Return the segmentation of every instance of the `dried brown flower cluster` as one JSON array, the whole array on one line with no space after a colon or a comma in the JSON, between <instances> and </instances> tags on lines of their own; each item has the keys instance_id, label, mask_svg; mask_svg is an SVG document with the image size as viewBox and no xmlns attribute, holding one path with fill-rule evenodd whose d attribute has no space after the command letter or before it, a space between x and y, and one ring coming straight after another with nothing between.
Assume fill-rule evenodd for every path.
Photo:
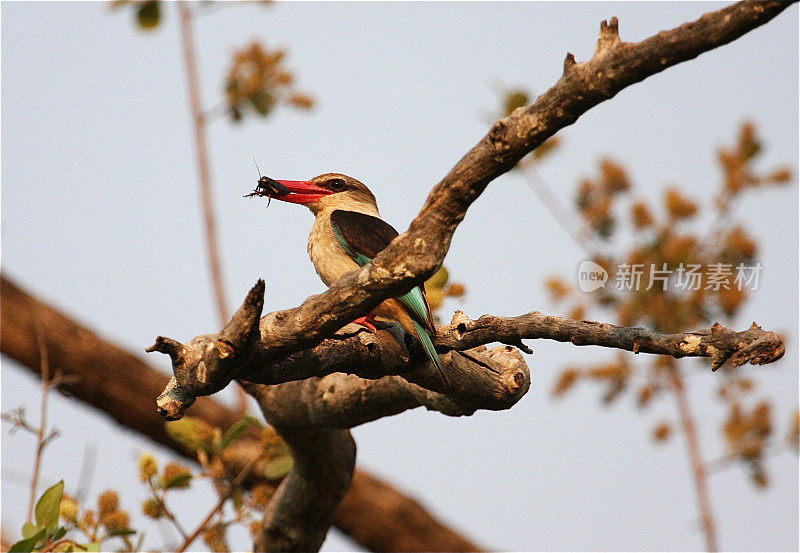
<instances>
[{"instance_id":1,"label":"dried brown flower cluster","mask_svg":"<svg viewBox=\"0 0 800 553\"><path fill-rule=\"evenodd\" d=\"M755 389L752 380L739 376L732 376L718 388L718 396L728 405L729 411L722 428L727 450L725 460L738 460L748 467L750 477L754 484L764 488L768 483L768 477L765 470L764 461L769 452L774 432L774 424L771 405L765 400L755 402L751 407L747 407L746 398ZM791 431L786 442L793 445Z\"/></svg>"},{"instance_id":2,"label":"dried brown flower cluster","mask_svg":"<svg viewBox=\"0 0 800 553\"><path fill-rule=\"evenodd\" d=\"M728 149L722 148L717 152L718 160L724 174L723 186L715 200L716 208L722 212L729 212L732 202L743 192L748 189L753 189L776 184L780 185L790 183L793 177L791 171L787 168L777 168L766 173L760 174L755 171L754 161L762 151L763 147L760 139L756 133L755 125L750 121L741 126L738 138L734 146Z\"/></svg>"},{"instance_id":3,"label":"dried brown flower cluster","mask_svg":"<svg viewBox=\"0 0 800 553\"><path fill-rule=\"evenodd\" d=\"M608 280L605 286L591 293L582 293L562 278L550 277L545 284L552 300L566 306L572 318L583 318L590 309L611 310L620 325L643 326L664 333L673 333L690 328L702 328L721 318L732 317L739 312L751 290L744 282L744 269L757 266L757 243L742 226L729 220L731 204L745 190L772 184L786 184L793 178L788 169L780 168L761 173L754 167L762 148L753 123L744 123L732 148L720 150L718 157L722 174L721 191L714 201L699 202L688 197L677 187L668 187L659 206L651 200L630 198L633 186L623 166L609 159L602 159L597 176L583 180L579 185L575 203L585 226L585 232L594 245L617 238L617 215L625 213L634 239L632 247L620 255L595 255L592 260L608 272ZM601 382L605 388L603 400L610 403L629 387L634 387L637 406L645 409L661 392L670 389L670 377L682 363L670 357L654 357L637 364L629 363L630 355L620 354L615 361L594 367L571 367L564 369L553 388L553 395L560 397L582 380ZM723 369L725 381L723 398L729 405L728 418L722 429L732 456L749 464L754 482L763 486L767 481L760 462L772 431L769 404L760 402L749 411L742 401L742 393L752 393L752 383L731 371ZM701 204L713 206L714 222L708 231L701 230L698 221ZM658 442L667 440L672 433L669 422L659 422L651 435ZM630 271L634 267L642 268L637 281L620 271ZM696 268L690 276L687 272L692 267Z\"/></svg>"},{"instance_id":4,"label":"dried brown flower cluster","mask_svg":"<svg viewBox=\"0 0 800 553\"><path fill-rule=\"evenodd\" d=\"M575 203L579 212L588 228L599 237L603 239L609 239L615 230L616 220L614 215L615 197L630 190L631 185L628 175L622 166L613 160L605 158L600 161L600 176L596 179L584 179L579 185Z\"/></svg>"},{"instance_id":5,"label":"dried brown flower cluster","mask_svg":"<svg viewBox=\"0 0 800 553\"><path fill-rule=\"evenodd\" d=\"M120 538L124 545L123 551L133 551L135 547L129 537L136 533L130 526L130 516L128 512L120 507L119 494L113 490L106 490L98 496L96 509L85 509L81 513L81 507L76 499L66 494L62 494L59 505L59 516L67 530L77 530L90 542L100 545L113 538ZM68 551L82 551L81 547L73 539L66 539L57 550Z\"/></svg>"},{"instance_id":6,"label":"dried brown flower cluster","mask_svg":"<svg viewBox=\"0 0 800 553\"><path fill-rule=\"evenodd\" d=\"M226 101L228 113L234 121L241 121L245 109L250 108L259 115L266 116L279 104L290 105L300 109L311 109L314 105L314 100L310 95L296 91L293 85L295 77L283 64L286 54L284 50L266 50L259 42L255 41L234 53L232 62L226 81Z\"/></svg>"},{"instance_id":7,"label":"dried brown flower cluster","mask_svg":"<svg viewBox=\"0 0 800 553\"><path fill-rule=\"evenodd\" d=\"M234 515L226 516L223 508L212 511L210 521L199 530L198 535L209 549L215 551L228 551L227 532L231 526L240 525L257 532L263 513L282 479L292 469L293 461L289 448L273 428L263 425L253 417L247 417L224 432L200 419L186 417L167 424L167 431L175 440L196 451L198 460L204 470L195 476L187 466L169 462L160 473L158 463L151 454L143 454L139 461L140 477L148 486L151 496L143 502L142 511L149 518L166 519L179 526L178 522L167 506L167 491L188 488L195 477L209 479L223 501L232 501ZM240 467L252 458L258 459L253 468L263 480L246 491L235 467ZM246 433L258 437L257 442L237 440ZM185 537L187 545L192 541Z\"/></svg>"}]
</instances>

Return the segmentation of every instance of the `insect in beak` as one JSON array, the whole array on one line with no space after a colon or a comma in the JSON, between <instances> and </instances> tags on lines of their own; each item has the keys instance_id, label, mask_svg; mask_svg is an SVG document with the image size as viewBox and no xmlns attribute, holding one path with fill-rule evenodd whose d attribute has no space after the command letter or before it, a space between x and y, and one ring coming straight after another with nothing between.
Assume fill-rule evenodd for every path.
<instances>
[{"instance_id":1,"label":"insect in beak","mask_svg":"<svg viewBox=\"0 0 800 553\"><path fill-rule=\"evenodd\" d=\"M290 193L289 189L280 182L265 176L261 176L259 171L259 179L256 188L249 194L244 195L243 197L259 197L268 196L268 206L270 205L272 196L286 195ZM256 166L258 170L257 163Z\"/></svg>"},{"instance_id":2,"label":"insect in beak","mask_svg":"<svg viewBox=\"0 0 800 553\"><path fill-rule=\"evenodd\" d=\"M256 188L250 193L243 196L246 197L261 197L265 196L269 197L268 206L271 201L272 196L286 195L290 193L289 189L281 183L275 180L265 176L262 176L258 181Z\"/></svg>"}]
</instances>

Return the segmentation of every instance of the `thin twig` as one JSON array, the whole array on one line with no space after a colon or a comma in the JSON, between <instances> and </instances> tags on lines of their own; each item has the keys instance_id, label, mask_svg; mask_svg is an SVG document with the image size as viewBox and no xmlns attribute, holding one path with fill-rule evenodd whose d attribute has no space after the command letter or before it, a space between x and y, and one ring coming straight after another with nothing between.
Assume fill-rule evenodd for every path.
<instances>
[{"instance_id":1,"label":"thin twig","mask_svg":"<svg viewBox=\"0 0 800 553\"><path fill-rule=\"evenodd\" d=\"M232 482L225 494L221 496L217 504L209 513L190 536L186 537L185 541L181 547L177 549L177 553L183 553L200 534L211 520L222 508L227 500L232 496L235 491L249 475L258 461L262 459L266 452L266 450L259 455L251 459Z\"/></svg>"},{"instance_id":2,"label":"thin twig","mask_svg":"<svg viewBox=\"0 0 800 553\"><path fill-rule=\"evenodd\" d=\"M187 82L195 139L197 161L200 177L200 185L205 227L206 241L219 321L221 325L227 322L228 314L220 256L217 241L210 169L207 146L206 121L202 105L192 26L194 14L186 1L179 1L178 6L180 14L182 42L187 78Z\"/></svg>"},{"instance_id":3,"label":"thin twig","mask_svg":"<svg viewBox=\"0 0 800 553\"><path fill-rule=\"evenodd\" d=\"M33 473L31 478L29 503L28 507L27 520L32 523L33 519L34 507L36 499L41 462L42 452L47 442L53 435L45 437L45 433L47 425L47 400L50 386L48 353L41 327L37 319L36 330L37 339L39 347L42 381L42 391L40 424L37 430L37 446L35 454Z\"/></svg>"},{"instance_id":4,"label":"thin twig","mask_svg":"<svg viewBox=\"0 0 800 553\"><path fill-rule=\"evenodd\" d=\"M163 512L167 519L170 520L181 535L184 540L187 539L188 534L171 511L167 507L165 499L165 491L160 496L157 492L151 476L147 481L149 487L154 497L160 504L163 509Z\"/></svg>"},{"instance_id":5,"label":"thin twig","mask_svg":"<svg viewBox=\"0 0 800 553\"><path fill-rule=\"evenodd\" d=\"M688 399L681 372L677 365L673 365L668 372L671 387L676 399L682 427L690 457L691 466L693 470L694 482L706 545L706 550L710 552L717 552L718 548L715 523L712 510L706 475L706 469L701 455L695 420Z\"/></svg>"},{"instance_id":6,"label":"thin twig","mask_svg":"<svg viewBox=\"0 0 800 553\"><path fill-rule=\"evenodd\" d=\"M179 1L178 6L180 14L182 42L195 140L197 162L200 176L200 185L205 227L207 250L210 266L216 306L220 325L224 325L229 317L221 258L218 245L209 159L206 134L209 117L216 117L224 113L224 103L205 111L202 105L193 31L192 25L195 15L186 1ZM247 397L244 391L239 388L237 392L237 413L244 414L248 411Z\"/></svg>"}]
</instances>

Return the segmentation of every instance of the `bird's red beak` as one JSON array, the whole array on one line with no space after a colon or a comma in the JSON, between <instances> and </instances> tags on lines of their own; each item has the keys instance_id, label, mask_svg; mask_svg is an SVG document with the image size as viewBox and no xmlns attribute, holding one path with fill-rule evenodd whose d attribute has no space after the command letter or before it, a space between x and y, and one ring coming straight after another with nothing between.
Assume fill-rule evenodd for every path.
<instances>
[{"instance_id":1,"label":"bird's red beak","mask_svg":"<svg viewBox=\"0 0 800 553\"><path fill-rule=\"evenodd\" d=\"M289 190L289 194L275 195L273 197L278 200L305 205L313 202L326 195L332 194L331 191L320 187L308 181L297 181L279 180L279 182Z\"/></svg>"}]
</instances>

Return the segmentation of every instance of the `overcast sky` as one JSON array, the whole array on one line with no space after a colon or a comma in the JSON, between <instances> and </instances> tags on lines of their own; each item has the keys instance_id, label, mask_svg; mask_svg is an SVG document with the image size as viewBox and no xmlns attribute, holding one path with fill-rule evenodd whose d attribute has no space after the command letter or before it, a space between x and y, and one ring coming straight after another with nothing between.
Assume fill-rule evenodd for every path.
<instances>
[{"instance_id":1,"label":"overcast sky","mask_svg":"<svg viewBox=\"0 0 800 553\"><path fill-rule=\"evenodd\" d=\"M319 106L309 114L283 109L268 118L235 125L219 120L210 129L210 147L225 276L232 308L259 277L267 281L265 311L291 307L323 289L304 250L312 216L299 206L242 199L255 182L254 155L264 173L276 178L305 179L329 171L345 172L367 183L377 195L383 216L402 232L420 208L429 190L487 130L497 83L525 86L541 94L558 79L566 51L582 62L592 55L600 20L618 16L622 40L637 41L723 6L709 3L330 3L229 6L199 20L196 29L205 104L218 104L230 53L253 39L288 50L287 65L296 72L299 87L315 95ZM184 340L217 328L200 222L197 178L175 6L166 5L164 25L150 34L136 29L130 10L110 11L107 3L2 3L2 268L20 284L106 336L141 354L159 333ZM695 550L703 547L685 446L680 435L664 446L653 446L648 434L656 421L678 419L669 395L641 414L628 396L609 408L601 407L598 388L586 385L557 402L549 394L561 367L613 359L614 351L534 341L531 391L511 411L455 419L418 409L354 429L361 465L416 497L447 522L487 547L511 550ZM769 24L724 47L637 84L589 112L562 133L564 146L540 171L565 204L570 202L580 178L595 174L599 157L609 154L629 168L638 195L659 197L664 185L674 184L702 203L714 196L720 183L715 149L732 142L742 120L753 119L767 147L759 168L788 164L796 175L798 148L798 9L795 4ZM584 255L518 175L509 174L494 181L460 225L445 263L454 278L467 284L467 299L444 310L512 315L534 310L563 314L549 302L542 281L551 274L571 278ZM732 327L744 329L753 321L787 336L786 356L773 366L742 368L757 381L758 395L773 402L779 435L784 435L798 397L798 197L796 184L746 197L736 215L759 241L762 283ZM134 463L140 452L153 450L164 462L173 456L71 400L53 397L51 419L63 434L45 451L43 483L65 479L68 492L77 486L85 450L97 453L91 496L114 486L138 523L142 493ZM784 452L767 460L771 487L757 491L738 466L709 477L722 549L798 550L797 456ZM2 428L2 518L4 530L16 537L24 517L34 441ZM713 394L722 377L701 371L689 360L692 405L699 424L704 459L724 453L719 427L726 410ZM25 404L35 419L39 383L11 361L2 359L2 410ZM189 505L185 525L192 527L213 504L213 492L204 488ZM324 550L353 550L353 544L332 530ZM158 526L145 524L149 548L164 544ZM151 353L147 361L168 371L168 357ZM232 545L251 547L241 531Z\"/></svg>"}]
</instances>

